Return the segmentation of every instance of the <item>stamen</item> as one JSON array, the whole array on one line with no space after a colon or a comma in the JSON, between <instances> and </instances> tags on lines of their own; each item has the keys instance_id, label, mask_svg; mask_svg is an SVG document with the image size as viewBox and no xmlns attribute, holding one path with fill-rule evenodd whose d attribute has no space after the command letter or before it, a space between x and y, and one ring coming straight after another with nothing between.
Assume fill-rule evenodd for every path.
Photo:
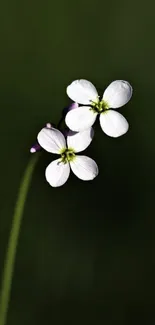
<instances>
[{"instance_id":1,"label":"stamen","mask_svg":"<svg viewBox=\"0 0 155 325\"><path fill-rule=\"evenodd\" d=\"M95 113L99 113L99 114L108 109L109 107L108 103L103 100L101 100L100 102L99 97L97 101L91 101L91 110L95 112Z\"/></svg>"},{"instance_id":2,"label":"stamen","mask_svg":"<svg viewBox=\"0 0 155 325\"><path fill-rule=\"evenodd\" d=\"M66 147L61 153L61 160L64 164L73 160L75 156L74 150L70 148L66 149Z\"/></svg>"}]
</instances>

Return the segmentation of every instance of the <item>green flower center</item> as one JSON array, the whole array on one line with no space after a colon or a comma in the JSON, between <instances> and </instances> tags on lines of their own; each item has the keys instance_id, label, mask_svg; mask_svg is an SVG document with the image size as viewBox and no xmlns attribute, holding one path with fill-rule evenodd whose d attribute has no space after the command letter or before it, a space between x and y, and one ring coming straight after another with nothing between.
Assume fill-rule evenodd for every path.
<instances>
[{"instance_id":1,"label":"green flower center","mask_svg":"<svg viewBox=\"0 0 155 325\"><path fill-rule=\"evenodd\" d=\"M91 104L92 107L91 108L92 111L96 113L101 113L107 110L108 108L109 110L109 106L107 102L103 100L100 101L98 98L97 101L92 101Z\"/></svg>"},{"instance_id":2,"label":"green flower center","mask_svg":"<svg viewBox=\"0 0 155 325\"><path fill-rule=\"evenodd\" d=\"M61 162L63 162L65 164L69 162L74 160L75 156L75 153L73 149L69 148L65 148L63 149L62 149L60 153L61 155Z\"/></svg>"}]
</instances>

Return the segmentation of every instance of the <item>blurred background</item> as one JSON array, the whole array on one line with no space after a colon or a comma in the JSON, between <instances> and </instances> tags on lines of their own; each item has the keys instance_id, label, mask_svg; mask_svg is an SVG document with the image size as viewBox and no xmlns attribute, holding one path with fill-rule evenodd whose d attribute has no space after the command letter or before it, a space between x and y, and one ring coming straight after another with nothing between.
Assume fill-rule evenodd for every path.
<instances>
[{"instance_id":1,"label":"blurred background","mask_svg":"<svg viewBox=\"0 0 155 325\"><path fill-rule=\"evenodd\" d=\"M19 1L7 0L0 5L0 105L1 115L0 138L1 153L0 164L0 268L2 272L4 258L16 199L21 178L30 158L29 148L35 141L38 132L47 121L57 123L61 115L62 108L71 103L66 94L66 86L75 79L84 78L89 80L102 92L112 80L119 79L129 80L135 90L131 101L120 110L130 123L129 133L118 139L106 137L97 125L94 140L86 153L97 161L100 169L100 175L92 182L82 182L72 175L67 183L61 188L54 189L45 182L44 169L55 157L43 151L34 173L24 213L16 259L7 325L78 324L92 325L101 324L109 325L117 323L121 325L136 324L155 324L155 178L155 106L154 102L155 74L155 43L154 39L155 27L155 6L153 1L129 1L81 0L77 1L63 0L39 2L35 0Z\"/></svg>"}]
</instances>

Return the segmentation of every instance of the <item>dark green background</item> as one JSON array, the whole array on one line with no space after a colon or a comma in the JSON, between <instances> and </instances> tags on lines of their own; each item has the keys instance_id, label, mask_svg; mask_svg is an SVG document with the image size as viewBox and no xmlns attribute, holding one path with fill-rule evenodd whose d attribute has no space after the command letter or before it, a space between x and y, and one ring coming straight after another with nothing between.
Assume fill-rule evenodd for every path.
<instances>
[{"instance_id":1,"label":"dark green background","mask_svg":"<svg viewBox=\"0 0 155 325\"><path fill-rule=\"evenodd\" d=\"M155 8L154 1L103 1L99 0L59 1L46 0L38 3L36 0L20 1L7 0L0 5L0 108L1 115L0 142L1 157L0 162L0 247L2 268L14 207L21 178L30 157L29 148L35 141L37 133L46 122L57 122L61 114L61 109L69 103L65 90L67 85L74 79L83 78L90 80L100 89L104 89L114 79L127 79L134 87L134 97L121 111L131 124L128 134L118 139L109 138L97 127L94 141L86 153L97 161L100 169L100 175L92 182L82 182L72 175L67 184L61 188L53 189L46 182L44 176L45 167L54 157L46 152L41 157L34 173L23 219L18 249L7 325L78 324L102 324L109 325L117 323L121 325L136 324L155 325L155 280L155 138Z\"/></svg>"}]
</instances>

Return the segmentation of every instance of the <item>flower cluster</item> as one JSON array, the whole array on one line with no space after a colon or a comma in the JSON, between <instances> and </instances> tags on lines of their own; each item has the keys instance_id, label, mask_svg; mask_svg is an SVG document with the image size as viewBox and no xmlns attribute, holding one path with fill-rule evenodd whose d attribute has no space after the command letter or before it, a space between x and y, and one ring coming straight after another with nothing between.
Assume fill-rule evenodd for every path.
<instances>
[{"instance_id":1,"label":"flower cluster","mask_svg":"<svg viewBox=\"0 0 155 325\"><path fill-rule=\"evenodd\" d=\"M126 104L130 99L132 95L132 87L127 81L121 80L113 81L105 90L101 100L94 85L90 82L84 79L80 79L72 82L67 88L67 94L74 102L67 110L65 117L65 122L68 128L66 134L66 130L63 134L60 130L54 127L49 123L38 133L38 143L31 148L30 152L36 152L42 148L51 153L59 155L59 158L50 163L45 172L45 176L50 185L54 187L58 187L64 184L67 180L71 170L78 178L85 181L94 179L98 174L98 167L95 161L87 156L77 155L77 153L81 152L89 146L93 138L94 132L92 126L95 122L98 115L99 117L100 125L104 133L109 136L115 138L127 133L129 126L127 120L118 112L115 109L119 108Z\"/></svg>"}]
</instances>

